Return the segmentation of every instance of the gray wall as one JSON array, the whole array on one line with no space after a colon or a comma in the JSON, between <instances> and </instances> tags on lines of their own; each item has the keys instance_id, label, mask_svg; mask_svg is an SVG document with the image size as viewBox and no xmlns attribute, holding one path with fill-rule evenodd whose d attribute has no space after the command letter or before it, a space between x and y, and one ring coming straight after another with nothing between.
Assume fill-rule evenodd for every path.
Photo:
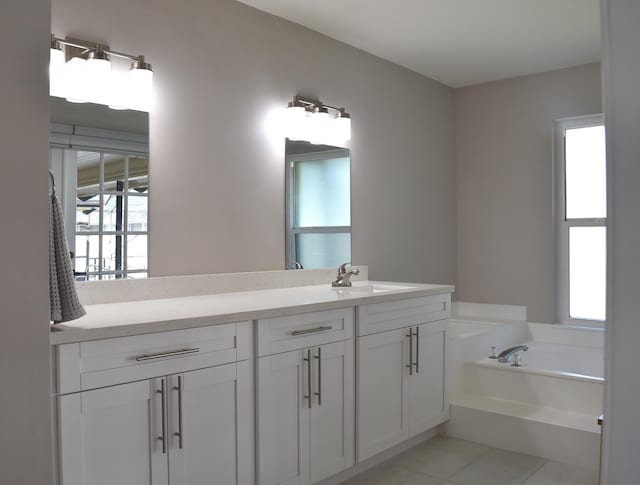
<instances>
[{"instance_id":1,"label":"gray wall","mask_svg":"<svg viewBox=\"0 0 640 485\"><path fill-rule=\"evenodd\" d=\"M54 33L108 42L115 49L144 53L154 68L157 105L150 117L151 159L150 239L151 269L153 276L277 269L284 268L284 138L269 135L269 116L296 94L315 96L331 104L347 107L353 118L352 169L353 263L369 263L371 278L413 281L453 283L456 275L455 176L453 157L453 94L450 88L302 27L230 0L190 0L188 9L180 2L165 0L53 0Z\"/></svg>"},{"instance_id":2,"label":"gray wall","mask_svg":"<svg viewBox=\"0 0 640 485\"><path fill-rule=\"evenodd\" d=\"M582 66L474 86L455 90L455 117L458 206L458 262L457 297L460 301L528 305L530 321L551 322L555 321L555 241L553 216L552 149L553 119L592 114L602 112L600 64Z\"/></svg>"},{"instance_id":3,"label":"gray wall","mask_svg":"<svg viewBox=\"0 0 640 485\"><path fill-rule=\"evenodd\" d=\"M640 343L640 286L637 279L640 274L640 258L637 253L640 246L640 98L639 94L640 80L640 3L635 0L605 0L603 14L605 63L604 68L604 96L608 143L609 269L608 325L606 329L605 446L605 469L603 485L640 484L640 468L638 464L638 451L640 447L640 392L638 366L638 347Z\"/></svg>"},{"instance_id":4,"label":"gray wall","mask_svg":"<svg viewBox=\"0 0 640 485\"><path fill-rule=\"evenodd\" d=\"M3 59L0 65L0 92L3 108L0 117L0 145L2 152L2 189L0 193L0 220L2 224L0 243L0 381L0 483L15 485L48 485L52 484L49 335L47 254L48 240L47 186L48 142L48 87L47 74L50 16L50 0L3 0L0 17L0 45L12 47L3 51Z\"/></svg>"}]
</instances>

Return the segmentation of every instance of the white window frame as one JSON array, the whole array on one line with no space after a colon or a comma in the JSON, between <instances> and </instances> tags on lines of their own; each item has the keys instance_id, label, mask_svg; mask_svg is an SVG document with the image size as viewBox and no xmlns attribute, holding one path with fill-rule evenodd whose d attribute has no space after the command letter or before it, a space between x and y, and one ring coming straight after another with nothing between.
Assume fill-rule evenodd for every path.
<instances>
[{"instance_id":1,"label":"white window frame","mask_svg":"<svg viewBox=\"0 0 640 485\"><path fill-rule=\"evenodd\" d=\"M570 313L569 262L569 232L571 227L607 227L607 218L598 218L566 219L566 183L565 168L566 130L604 125L604 118L602 114L565 118L554 121L554 173L555 185L554 196L555 200L554 209L556 236L556 279L557 283L556 296L557 300L556 307L556 318L559 323L568 325L596 327L604 327L606 321L571 318Z\"/></svg>"},{"instance_id":2,"label":"white window frame","mask_svg":"<svg viewBox=\"0 0 640 485\"><path fill-rule=\"evenodd\" d=\"M331 159L336 158L350 158L350 151L347 149L337 149L315 152L311 152L286 156L285 187L286 209L285 214L286 218L285 225L286 230L285 241L285 260L287 269L297 269L297 261L295 247L295 240L296 234L310 234L308 233L325 234L329 233L338 234L351 233L351 225L347 226L296 227L294 224L295 212L295 203L294 199L295 193L295 176L293 178L294 164L300 162Z\"/></svg>"}]
</instances>

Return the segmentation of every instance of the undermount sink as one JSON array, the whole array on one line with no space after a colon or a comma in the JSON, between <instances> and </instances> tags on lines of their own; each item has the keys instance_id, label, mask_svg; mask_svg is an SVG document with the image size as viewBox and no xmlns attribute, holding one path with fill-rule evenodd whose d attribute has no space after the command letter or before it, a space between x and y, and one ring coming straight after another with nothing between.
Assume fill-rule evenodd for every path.
<instances>
[{"instance_id":1,"label":"undermount sink","mask_svg":"<svg viewBox=\"0 0 640 485\"><path fill-rule=\"evenodd\" d=\"M350 287L339 287L333 288L334 290L356 292L360 292L364 293L373 294L394 291L406 290L415 289L415 286L411 286L379 284L357 284L357 283Z\"/></svg>"}]
</instances>

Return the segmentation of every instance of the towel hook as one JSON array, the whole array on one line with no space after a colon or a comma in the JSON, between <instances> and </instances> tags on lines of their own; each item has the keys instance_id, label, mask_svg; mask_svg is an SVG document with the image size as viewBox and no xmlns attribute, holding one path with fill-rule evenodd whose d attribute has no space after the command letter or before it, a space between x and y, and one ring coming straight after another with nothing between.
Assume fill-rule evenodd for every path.
<instances>
[{"instance_id":1,"label":"towel hook","mask_svg":"<svg viewBox=\"0 0 640 485\"><path fill-rule=\"evenodd\" d=\"M56 195L55 188L55 177L53 172L50 168L49 171L49 175L51 186L51 191L50 195L54 196Z\"/></svg>"}]
</instances>

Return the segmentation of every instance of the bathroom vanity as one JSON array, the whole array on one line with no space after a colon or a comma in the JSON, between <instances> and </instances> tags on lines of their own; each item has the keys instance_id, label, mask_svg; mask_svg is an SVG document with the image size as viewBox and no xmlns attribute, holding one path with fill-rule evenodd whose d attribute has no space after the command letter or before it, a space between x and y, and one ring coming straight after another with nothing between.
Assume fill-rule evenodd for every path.
<instances>
[{"instance_id":1,"label":"bathroom vanity","mask_svg":"<svg viewBox=\"0 0 640 485\"><path fill-rule=\"evenodd\" d=\"M73 323L60 326L51 334L54 361L53 402L57 425L58 481L62 485L141 484L308 484L320 482L447 420L448 413L446 321L449 317L452 286L363 282L348 288L332 289L329 284L87 305L87 316Z\"/></svg>"}]
</instances>

